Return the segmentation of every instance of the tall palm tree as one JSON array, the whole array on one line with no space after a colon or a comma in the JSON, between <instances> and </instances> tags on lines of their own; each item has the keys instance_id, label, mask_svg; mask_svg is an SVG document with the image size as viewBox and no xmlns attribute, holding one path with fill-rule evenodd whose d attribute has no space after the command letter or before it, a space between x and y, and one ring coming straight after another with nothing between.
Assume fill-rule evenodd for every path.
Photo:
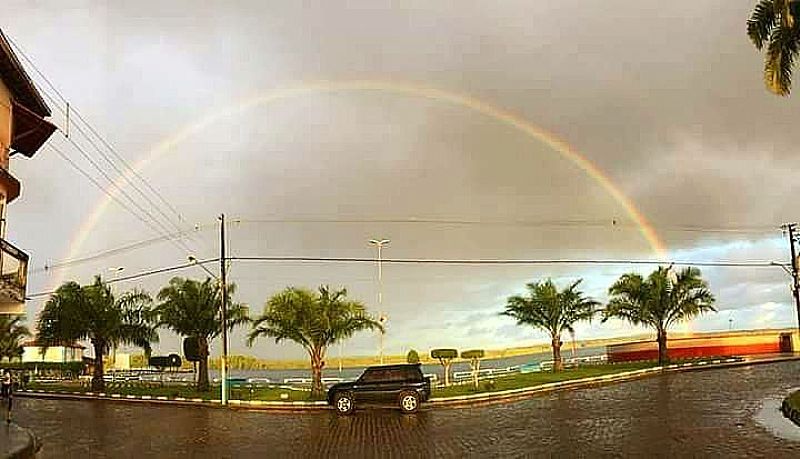
<instances>
[{"instance_id":1,"label":"tall palm tree","mask_svg":"<svg viewBox=\"0 0 800 459\"><path fill-rule=\"evenodd\" d=\"M328 286L321 286L316 293L304 288L288 288L273 296L267 301L262 315L254 320L248 339L249 346L259 337L271 337L278 343L285 340L293 341L301 345L309 354L312 370L312 396L317 397L323 394L322 375L327 348L359 331L368 330L383 330L382 324L368 315L362 303L347 299L347 289L331 291Z\"/></svg>"},{"instance_id":2,"label":"tall palm tree","mask_svg":"<svg viewBox=\"0 0 800 459\"><path fill-rule=\"evenodd\" d=\"M793 68L800 49L800 0L760 0L754 9L747 23L747 34L759 52L766 44L766 52L764 70L764 80L768 89L775 94L786 96L790 93Z\"/></svg>"},{"instance_id":3,"label":"tall palm tree","mask_svg":"<svg viewBox=\"0 0 800 459\"><path fill-rule=\"evenodd\" d=\"M31 336L31 334L27 327L22 324L23 316L9 315L4 315L0 314L0 361L4 358L8 358L10 362L14 358L21 359L23 351L21 343L23 338Z\"/></svg>"},{"instance_id":4,"label":"tall palm tree","mask_svg":"<svg viewBox=\"0 0 800 459\"><path fill-rule=\"evenodd\" d=\"M604 312L603 322L613 317L625 320L635 325L642 325L656 329L659 352L658 361L660 366L668 362L667 345L667 329L677 322L693 318L703 313L716 310L713 306L715 299L697 268L688 267L676 274L670 272L671 268L660 267L645 279L639 274L634 273L624 274L609 289L610 300Z\"/></svg>"},{"instance_id":5,"label":"tall palm tree","mask_svg":"<svg viewBox=\"0 0 800 459\"><path fill-rule=\"evenodd\" d=\"M553 370L559 371L563 370L563 362L561 354L561 335L563 331L574 332L573 325L579 321L590 320L595 315L598 302L584 296L582 292L577 288L582 280L576 281L563 290L559 291L556 285L549 279L543 282L526 283L527 295L516 295L508 298L506 308L501 314L510 317L515 318L518 324L529 325L548 332L551 338L554 365Z\"/></svg>"},{"instance_id":6,"label":"tall palm tree","mask_svg":"<svg viewBox=\"0 0 800 459\"><path fill-rule=\"evenodd\" d=\"M159 303L154 309L158 327L165 327L184 337L196 339L199 345L200 357L197 387L199 391L209 390L208 362L210 342L222 332L221 309L221 291L219 283L208 278L204 281L175 277L156 295ZM228 284L227 322L229 331L249 320L246 306L230 301L235 291L235 284Z\"/></svg>"},{"instance_id":7,"label":"tall palm tree","mask_svg":"<svg viewBox=\"0 0 800 459\"><path fill-rule=\"evenodd\" d=\"M46 346L73 342L79 340L89 340L94 350L94 372L92 380L92 390L103 391L105 387L103 377L104 373L103 358L112 346L131 345L142 347L148 354L150 350L150 344L158 341L158 336L151 322L151 299L145 292L138 290L126 292L118 297L114 295L110 287L97 276L92 284L81 286L75 282L68 282L60 286L48 300L38 318L37 325L37 341Z\"/></svg>"}]
</instances>

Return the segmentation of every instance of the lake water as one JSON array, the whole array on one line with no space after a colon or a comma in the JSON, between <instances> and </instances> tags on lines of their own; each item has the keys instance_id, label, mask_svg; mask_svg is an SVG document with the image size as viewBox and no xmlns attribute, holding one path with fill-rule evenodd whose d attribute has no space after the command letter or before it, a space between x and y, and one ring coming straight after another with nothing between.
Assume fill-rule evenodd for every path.
<instances>
[{"instance_id":1,"label":"lake water","mask_svg":"<svg viewBox=\"0 0 800 459\"><path fill-rule=\"evenodd\" d=\"M288 378L311 378L310 366L308 369L281 370L229 370L231 378L266 378L273 382L281 382ZM481 360L481 369L493 368L497 369L552 360L552 353L543 353L497 359L489 359ZM341 373L338 368L338 361L335 357L327 360L326 367L323 371L323 378L355 379L363 372L365 367L343 368ZM595 347L591 348L576 349L574 357L583 357L605 355L605 347ZM423 364L422 369L424 374L436 374L440 380L443 376L443 369L441 365L435 364ZM468 362L460 361L454 363L451 368L452 372L470 371ZM565 345L562 349L562 355L565 360L573 357L571 350ZM219 370L210 370L210 378L219 378Z\"/></svg>"}]
</instances>

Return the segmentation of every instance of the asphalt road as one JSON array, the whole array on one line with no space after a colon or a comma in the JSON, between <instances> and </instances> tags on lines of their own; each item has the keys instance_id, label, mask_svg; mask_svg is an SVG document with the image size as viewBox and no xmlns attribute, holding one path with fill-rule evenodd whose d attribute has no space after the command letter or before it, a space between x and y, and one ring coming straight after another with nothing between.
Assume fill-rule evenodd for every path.
<instances>
[{"instance_id":1,"label":"asphalt road","mask_svg":"<svg viewBox=\"0 0 800 459\"><path fill-rule=\"evenodd\" d=\"M329 413L277 413L258 411L236 411L197 407L177 407L92 401L69 401L17 399L15 419L21 425L32 429L43 441L42 457L475 457L800 457L800 442L776 436L755 418L767 401L773 401L800 384L800 361L670 374L596 388L567 391L506 404L470 408L427 410L407 417L392 409L363 410L348 418Z\"/></svg>"}]
</instances>

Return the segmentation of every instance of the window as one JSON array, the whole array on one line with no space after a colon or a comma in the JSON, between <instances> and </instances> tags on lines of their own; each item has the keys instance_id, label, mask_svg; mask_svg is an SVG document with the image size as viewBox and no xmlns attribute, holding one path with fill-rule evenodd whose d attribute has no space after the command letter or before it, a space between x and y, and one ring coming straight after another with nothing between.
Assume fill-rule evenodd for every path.
<instances>
[{"instance_id":1,"label":"window","mask_svg":"<svg viewBox=\"0 0 800 459\"><path fill-rule=\"evenodd\" d=\"M376 369L374 370L368 370L363 374L362 379L361 377L362 382L375 382L384 381L386 378L386 370L380 369Z\"/></svg>"}]
</instances>

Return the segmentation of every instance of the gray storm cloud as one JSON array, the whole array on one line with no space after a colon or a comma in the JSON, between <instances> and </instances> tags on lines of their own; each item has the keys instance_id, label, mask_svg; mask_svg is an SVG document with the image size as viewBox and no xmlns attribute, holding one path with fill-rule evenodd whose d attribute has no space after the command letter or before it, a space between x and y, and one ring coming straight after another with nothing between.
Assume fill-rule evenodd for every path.
<instances>
[{"instance_id":1,"label":"gray storm cloud","mask_svg":"<svg viewBox=\"0 0 800 459\"><path fill-rule=\"evenodd\" d=\"M771 228L794 217L790 197L798 193L790 175L800 164L791 146L800 144L795 102L769 96L762 87L760 57L745 38L744 26L751 4L724 2L585 0L489 3L481 2L321 2L317 5L301 2L85 2L66 10L60 2L6 1L0 26L20 43L52 81L132 162L177 131L218 110L299 81L368 79L407 82L474 96L556 134L600 167L632 200L654 226L673 253L685 254L739 240L755 243L752 251L708 249L704 256L751 259L785 259ZM484 115L425 98L374 91L306 95L256 107L237 117L223 119L177 146L143 173L193 223L210 223L221 210L244 221L230 231L233 254L352 256L374 256L366 240L380 235L392 238L391 257L495 258L647 258L653 253L621 207L595 181L546 145ZM491 315L526 281L540 277L586 278L591 294L602 298L609 283L627 268L489 268L389 266L385 272L390 325L389 346L433 347L444 334L467 346L471 337L504 346L523 340L527 332L509 333L510 321ZM102 195L49 151L30 161L14 161L26 190L11 210L9 235L32 254L34 266L63 259L76 232ZM240 297L258 311L267 295L287 285L347 284L353 295L375 307L375 266L252 264L235 265L231 275L240 285ZM756 323L763 303L788 304L781 272L713 270L705 270L725 309L743 310L736 324ZM187 255L167 243L69 268L63 276L83 280L112 266L124 265L128 273L183 261ZM89 254L152 236L153 232L114 205L79 252ZM534 222L526 225L410 224L280 224L257 221L273 219L430 219ZM296 350L264 344L250 351L235 342L234 350L270 356L297 356ZM217 239L206 229L196 235L198 254L213 257ZM348 344L354 353L373 353L376 338L362 335ZM753 233L682 231L687 226L703 228L756 227ZM594 336L636 330L595 325L582 329ZM47 289L54 273L31 276L32 290ZM727 316L700 323L710 327L728 327ZM141 285L154 291L167 277L145 280ZM428 319L444 326L433 330L420 327ZM165 336L164 348L176 343ZM31 303L31 315L42 303Z\"/></svg>"}]
</instances>

